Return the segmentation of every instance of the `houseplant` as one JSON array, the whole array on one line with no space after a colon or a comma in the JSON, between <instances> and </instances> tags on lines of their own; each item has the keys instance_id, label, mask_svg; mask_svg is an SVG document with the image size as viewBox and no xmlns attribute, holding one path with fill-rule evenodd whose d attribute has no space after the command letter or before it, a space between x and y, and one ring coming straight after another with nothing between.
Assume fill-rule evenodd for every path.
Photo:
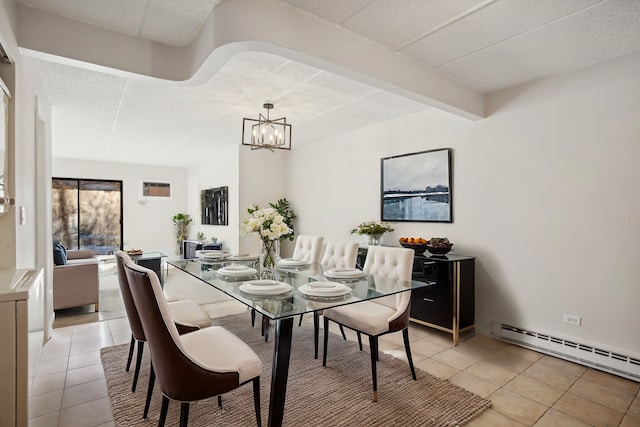
<instances>
[{"instance_id":1,"label":"houseplant","mask_svg":"<svg viewBox=\"0 0 640 427\"><path fill-rule=\"evenodd\" d=\"M389 232L394 231L394 228L389 225L385 223L378 222L372 221L364 222L360 224L355 228L351 230L351 234L355 234L362 235L366 237L366 243L369 245L379 245L383 234Z\"/></svg>"},{"instance_id":2,"label":"houseplant","mask_svg":"<svg viewBox=\"0 0 640 427\"><path fill-rule=\"evenodd\" d=\"M193 221L188 214L181 213L177 213L172 217L173 222L176 227L176 232L177 242L179 246L180 254L182 251L182 244L184 240L188 237L188 232L189 224Z\"/></svg>"}]
</instances>

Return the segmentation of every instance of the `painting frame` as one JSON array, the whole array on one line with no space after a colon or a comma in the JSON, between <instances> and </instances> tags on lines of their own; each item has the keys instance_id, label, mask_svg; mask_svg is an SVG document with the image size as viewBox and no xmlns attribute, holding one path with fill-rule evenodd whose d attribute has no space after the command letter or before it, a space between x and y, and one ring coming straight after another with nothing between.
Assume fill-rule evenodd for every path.
<instances>
[{"instance_id":1,"label":"painting frame","mask_svg":"<svg viewBox=\"0 0 640 427\"><path fill-rule=\"evenodd\" d=\"M380 199L381 220L387 222L432 222L453 223L453 217L452 148L440 148L381 158Z\"/></svg>"},{"instance_id":2,"label":"painting frame","mask_svg":"<svg viewBox=\"0 0 640 427\"><path fill-rule=\"evenodd\" d=\"M222 187L210 188L201 190L201 204L200 221L201 225L228 225L228 199L229 193L228 186L220 186Z\"/></svg>"}]
</instances>

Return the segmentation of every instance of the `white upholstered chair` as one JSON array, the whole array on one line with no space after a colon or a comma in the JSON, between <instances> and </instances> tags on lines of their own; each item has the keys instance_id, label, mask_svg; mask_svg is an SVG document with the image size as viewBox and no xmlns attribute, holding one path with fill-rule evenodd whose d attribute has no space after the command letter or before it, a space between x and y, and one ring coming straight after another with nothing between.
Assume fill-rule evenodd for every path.
<instances>
[{"instance_id":1,"label":"white upholstered chair","mask_svg":"<svg viewBox=\"0 0 640 427\"><path fill-rule=\"evenodd\" d=\"M336 268L356 268L359 245L357 242L349 242L327 241L325 249L320 263L324 272ZM317 310L314 314L314 356L317 360L318 354L319 315L322 314ZM346 336L341 325L340 329L344 339L346 340ZM301 324L304 315L300 315L299 326Z\"/></svg>"},{"instance_id":2,"label":"white upholstered chair","mask_svg":"<svg viewBox=\"0 0 640 427\"><path fill-rule=\"evenodd\" d=\"M356 264L359 245L357 242L347 242L327 241L327 243L320 263L325 271L329 269L338 268L355 268Z\"/></svg>"},{"instance_id":3,"label":"white upholstered chair","mask_svg":"<svg viewBox=\"0 0 640 427\"><path fill-rule=\"evenodd\" d=\"M159 423L159 427L164 426L170 399L181 402L180 427L187 427L190 402L201 400L220 395L250 382L253 384L254 407L257 425L261 426L260 405L260 376L262 372L262 362L252 349L239 338L221 326L213 326L180 335L173 320L156 274L151 270L132 263L126 263L124 269L146 338L150 348L151 362L158 380L159 387L163 395Z\"/></svg>"},{"instance_id":4,"label":"white upholstered chair","mask_svg":"<svg viewBox=\"0 0 640 427\"><path fill-rule=\"evenodd\" d=\"M319 236L303 235L297 235L296 241L292 258L299 260L303 260L307 262L315 264L319 263L322 253L323 237Z\"/></svg>"},{"instance_id":5,"label":"white upholstered chair","mask_svg":"<svg viewBox=\"0 0 640 427\"><path fill-rule=\"evenodd\" d=\"M401 293L348 305L324 310L324 339L323 366L326 366L329 325L329 320L357 332L361 351L362 347L360 337L361 332L369 337L373 387L373 400L377 402L377 372L376 364L378 357L378 336L398 331L402 331L405 349L412 376L415 381L416 377L410 350L408 331L410 308L410 290ZM391 247L369 246L363 271L379 276L407 281L411 280L414 253L413 249Z\"/></svg>"}]
</instances>

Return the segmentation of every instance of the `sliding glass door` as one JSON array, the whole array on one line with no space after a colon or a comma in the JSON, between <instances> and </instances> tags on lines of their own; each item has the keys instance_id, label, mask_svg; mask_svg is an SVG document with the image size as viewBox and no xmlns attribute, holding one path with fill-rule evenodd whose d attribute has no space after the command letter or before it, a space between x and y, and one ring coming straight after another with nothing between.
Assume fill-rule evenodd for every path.
<instances>
[{"instance_id":1,"label":"sliding glass door","mask_svg":"<svg viewBox=\"0 0 640 427\"><path fill-rule=\"evenodd\" d=\"M52 212L53 240L59 240L66 248L77 249L92 249L97 255L110 254L122 248L122 181L73 179L65 178L52 178Z\"/></svg>"}]
</instances>

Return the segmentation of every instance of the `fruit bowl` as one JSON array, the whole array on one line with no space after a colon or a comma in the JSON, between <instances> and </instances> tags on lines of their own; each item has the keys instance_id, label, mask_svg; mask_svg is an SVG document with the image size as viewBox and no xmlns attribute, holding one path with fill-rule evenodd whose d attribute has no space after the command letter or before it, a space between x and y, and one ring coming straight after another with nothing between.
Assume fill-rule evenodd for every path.
<instances>
[{"instance_id":1,"label":"fruit bowl","mask_svg":"<svg viewBox=\"0 0 640 427\"><path fill-rule=\"evenodd\" d=\"M404 237L399 239L399 242L402 247L409 248L414 250L416 254L423 254L427 248L426 244L428 240L421 238L408 238Z\"/></svg>"},{"instance_id":2,"label":"fruit bowl","mask_svg":"<svg viewBox=\"0 0 640 427\"><path fill-rule=\"evenodd\" d=\"M414 250L416 254L423 254L427 249L427 245L425 244L418 244L404 243L400 243L402 247L409 248Z\"/></svg>"},{"instance_id":3,"label":"fruit bowl","mask_svg":"<svg viewBox=\"0 0 640 427\"><path fill-rule=\"evenodd\" d=\"M427 241L426 245L426 249L432 254L437 255L443 255L451 251L453 244L446 238L432 238Z\"/></svg>"},{"instance_id":4,"label":"fruit bowl","mask_svg":"<svg viewBox=\"0 0 640 427\"><path fill-rule=\"evenodd\" d=\"M453 244L450 243L446 245L435 246L427 244L423 246L425 246L427 251L432 254L437 255L442 255L446 254L451 251Z\"/></svg>"}]
</instances>

